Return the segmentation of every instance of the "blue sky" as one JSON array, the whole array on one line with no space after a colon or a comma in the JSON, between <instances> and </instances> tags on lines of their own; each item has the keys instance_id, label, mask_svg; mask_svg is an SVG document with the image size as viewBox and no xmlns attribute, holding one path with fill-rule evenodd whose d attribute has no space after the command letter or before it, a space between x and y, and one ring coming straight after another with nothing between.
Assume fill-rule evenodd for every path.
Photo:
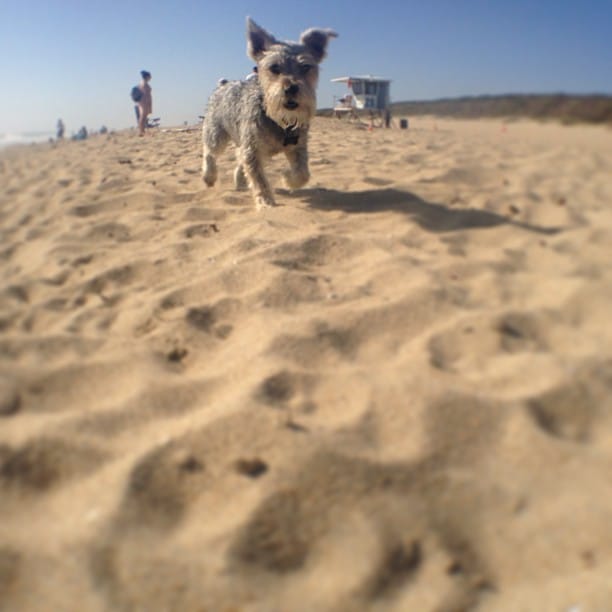
<instances>
[{"instance_id":1,"label":"blue sky","mask_svg":"<svg viewBox=\"0 0 612 612\"><path fill-rule=\"evenodd\" d=\"M394 101L502 93L612 93L612 2L608 0L519 0L503 2L498 0L392 0L388 1L338 0L299 2L232 0L117 1L95 2L88 0L0 0L0 131L53 130L58 117L63 117L69 133L85 124L89 129L130 127L134 121L129 92L144 67L153 74L154 116L160 116L165 126L193 122L204 112L206 99L220 77L243 78L252 65L245 52L245 19L248 14L279 38L296 40L302 30L312 26L333 27L340 37L331 41L328 57L322 65L318 99L319 107L332 106L333 96L345 93L344 85L329 83L332 77L354 74L374 74L393 79L391 94Z\"/></svg>"}]
</instances>

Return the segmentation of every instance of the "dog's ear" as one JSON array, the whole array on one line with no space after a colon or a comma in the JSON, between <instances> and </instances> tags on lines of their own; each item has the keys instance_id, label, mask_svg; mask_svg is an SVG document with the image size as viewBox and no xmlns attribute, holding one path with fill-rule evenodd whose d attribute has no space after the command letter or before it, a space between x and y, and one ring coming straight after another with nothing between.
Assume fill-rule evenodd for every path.
<instances>
[{"instance_id":1,"label":"dog's ear","mask_svg":"<svg viewBox=\"0 0 612 612\"><path fill-rule=\"evenodd\" d=\"M309 51L317 63L321 62L325 58L327 45L330 38L334 38L338 36L336 32L330 29L325 29L311 28L301 34L300 41Z\"/></svg>"},{"instance_id":2,"label":"dog's ear","mask_svg":"<svg viewBox=\"0 0 612 612\"><path fill-rule=\"evenodd\" d=\"M253 60L258 61L266 50L271 46L277 42L275 38L257 24L249 17L247 17L247 53Z\"/></svg>"}]
</instances>

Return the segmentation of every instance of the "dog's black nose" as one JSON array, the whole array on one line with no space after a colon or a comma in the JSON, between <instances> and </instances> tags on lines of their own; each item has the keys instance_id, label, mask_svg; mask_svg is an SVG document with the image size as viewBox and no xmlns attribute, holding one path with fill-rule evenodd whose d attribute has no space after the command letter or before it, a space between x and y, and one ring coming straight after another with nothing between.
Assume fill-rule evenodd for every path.
<instances>
[{"instance_id":1,"label":"dog's black nose","mask_svg":"<svg viewBox=\"0 0 612 612\"><path fill-rule=\"evenodd\" d=\"M299 90L299 86L295 83L285 87L284 91L285 95L290 96L296 96Z\"/></svg>"}]
</instances>

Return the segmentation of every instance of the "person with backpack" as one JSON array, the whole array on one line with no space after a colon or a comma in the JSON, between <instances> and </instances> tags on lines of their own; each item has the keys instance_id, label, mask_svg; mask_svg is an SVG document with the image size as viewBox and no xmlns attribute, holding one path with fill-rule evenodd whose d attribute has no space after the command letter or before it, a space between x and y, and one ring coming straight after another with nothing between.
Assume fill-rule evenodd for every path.
<instances>
[{"instance_id":1,"label":"person with backpack","mask_svg":"<svg viewBox=\"0 0 612 612\"><path fill-rule=\"evenodd\" d=\"M151 78L151 74L144 69L141 73L142 80L138 86L134 86L131 91L131 98L136 103L135 108L139 131L139 136L144 136L145 130L147 126L147 121L148 117L152 112L152 98L151 89L149 82Z\"/></svg>"}]
</instances>

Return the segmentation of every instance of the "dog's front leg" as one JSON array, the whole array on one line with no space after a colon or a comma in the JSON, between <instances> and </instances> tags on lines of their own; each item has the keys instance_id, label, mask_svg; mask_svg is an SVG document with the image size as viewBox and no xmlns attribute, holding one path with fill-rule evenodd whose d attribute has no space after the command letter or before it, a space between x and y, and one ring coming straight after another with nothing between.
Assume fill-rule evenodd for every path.
<instances>
[{"instance_id":1,"label":"dog's front leg","mask_svg":"<svg viewBox=\"0 0 612 612\"><path fill-rule=\"evenodd\" d=\"M308 165L308 152L305 145L289 146L285 150L285 154L288 160L290 168L284 174L284 178L286 185L289 189L297 189L303 186L308 182L310 175Z\"/></svg>"},{"instance_id":2,"label":"dog's front leg","mask_svg":"<svg viewBox=\"0 0 612 612\"><path fill-rule=\"evenodd\" d=\"M239 156L241 165L254 197L256 208L260 209L276 205L270 186L264 172L263 165L258 154L250 149L242 152Z\"/></svg>"}]
</instances>

